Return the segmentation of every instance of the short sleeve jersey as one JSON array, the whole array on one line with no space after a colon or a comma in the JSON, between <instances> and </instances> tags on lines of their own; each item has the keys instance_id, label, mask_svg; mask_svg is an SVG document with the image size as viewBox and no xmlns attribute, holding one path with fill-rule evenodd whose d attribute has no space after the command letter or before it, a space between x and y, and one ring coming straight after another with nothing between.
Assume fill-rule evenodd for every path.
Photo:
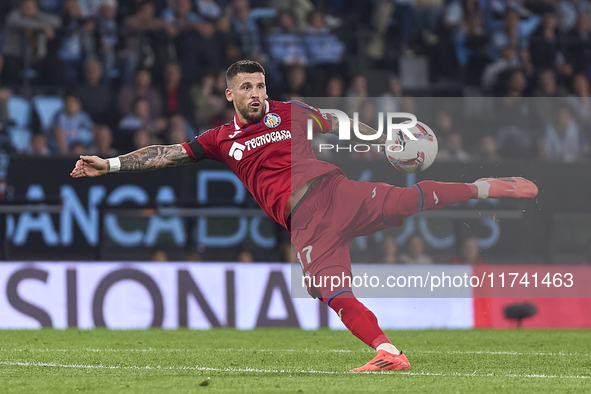
<instances>
[{"instance_id":1,"label":"short sleeve jersey","mask_svg":"<svg viewBox=\"0 0 591 394\"><path fill-rule=\"evenodd\" d=\"M182 144L194 161L204 158L224 162L237 176L254 197L263 211L280 224L288 228L284 214L285 207L292 193L311 179L335 170L341 171L335 165L316 159L308 135L308 126L314 132L327 133L332 126L331 117L322 114L316 109L298 101L270 101L265 101L265 115L258 123L248 124L241 123L235 114L233 121L205 132L189 143ZM203 158L201 147L206 154Z\"/></svg>"}]
</instances>

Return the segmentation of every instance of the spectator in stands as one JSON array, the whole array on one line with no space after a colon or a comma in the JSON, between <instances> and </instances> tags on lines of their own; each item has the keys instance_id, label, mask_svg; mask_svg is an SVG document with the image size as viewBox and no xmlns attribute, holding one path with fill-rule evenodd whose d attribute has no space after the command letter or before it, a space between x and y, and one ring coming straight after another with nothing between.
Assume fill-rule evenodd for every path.
<instances>
[{"instance_id":1,"label":"spectator in stands","mask_svg":"<svg viewBox=\"0 0 591 394\"><path fill-rule=\"evenodd\" d=\"M394 0L381 0L373 2L373 8L371 12L371 21L370 26L372 27L371 38L365 49L367 54L371 59L378 60L383 59L386 53L386 36L390 26L392 16L395 9L395 4Z\"/></svg>"},{"instance_id":2,"label":"spectator in stands","mask_svg":"<svg viewBox=\"0 0 591 394\"><path fill-rule=\"evenodd\" d=\"M382 262L386 264L395 264L399 263L397 254L398 246L396 238L388 235L389 236L385 236L382 245L383 253L383 257Z\"/></svg>"},{"instance_id":3,"label":"spectator in stands","mask_svg":"<svg viewBox=\"0 0 591 394\"><path fill-rule=\"evenodd\" d=\"M402 86L399 77L393 74L388 76L388 80L387 89L381 96L379 100L379 112L387 113L390 112L399 112L400 103L400 99L403 94Z\"/></svg>"},{"instance_id":4,"label":"spectator in stands","mask_svg":"<svg viewBox=\"0 0 591 394\"><path fill-rule=\"evenodd\" d=\"M195 0L196 7L196 11L198 15L208 20L213 21L220 19L222 16L222 8L217 4L215 0Z\"/></svg>"},{"instance_id":5,"label":"spectator in stands","mask_svg":"<svg viewBox=\"0 0 591 394\"><path fill-rule=\"evenodd\" d=\"M56 38L56 31L61 25L61 20L58 16L45 13L40 11L35 0L22 0L18 8L9 13L5 21L6 29L4 39L4 68L5 80L13 83L19 80L21 74L30 79L29 70L25 68L33 66L42 76L42 82L51 80L52 74L57 72L55 66L51 64L52 56L48 57L48 43Z\"/></svg>"},{"instance_id":6,"label":"spectator in stands","mask_svg":"<svg viewBox=\"0 0 591 394\"><path fill-rule=\"evenodd\" d=\"M540 140L539 149L539 156L544 160L562 161L568 163L583 159L589 153L589 143L587 139L573 119L568 105L561 103L555 111L554 121L548 121L546 125L544 138Z\"/></svg>"},{"instance_id":7,"label":"spectator in stands","mask_svg":"<svg viewBox=\"0 0 591 394\"><path fill-rule=\"evenodd\" d=\"M133 131L142 128L148 130L152 136L159 136L160 131L164 129L164 123L160 120L156 121L152 116L149 101L145 98L140 98L136 100L133 113L126 116L119 123L119 129L123 131Z\"/></svg>"},{"instance_id":8,"label":"spectator in stands","mask_svg":"<svg viewBox=\"0 0 591 394\"><path fill-rule=\"evenodd\" d=\"M461 252L459 256L454 256L450 261L451 264L463 264L467 265L480 264L488 264L488 261L481 256L479 247L478 242L478 238L475 236L468 236L463 240L461 248Z\"/></svg>"},{"instance_id":9,"label":"spectator in stands","mask_svg":"<svg viewBox=\"0 0 591 394\"><path fill-rule=\"evenodd\" d=\"M144 128L140 128L135 131L133 135L133 149L139 149L158 142L152 138L149 130Z\"/></svg>"},{"instance_id":10,"label":"spectator in stands","mask_svg":"<svg viewBox=\"0 0 591 394\"><path fill-rule=\"evenodd\" d=\"M218 31L220 35L222 43L223 51L223 58L225 64L233 64L233 62L243 59L242 54L241 44L239 39L232 29L230 19L226 18L221 18L218 22Z\"/></svg>"},{"instance_id":11,"label":"spectator in stands","mask_svg":"<svg viewBox=\"0 0 591 394\"><path fill-rule=\"evenodd\" d=\"M560 32L565 33L572 29L575 25L577 20L577 15L580 11L579 9L584 7L583 3L587 1L571 0L559 0L555 12L557 17L558 25Z\"/></svg>"},{"instance_id":12,"label":"spectator in stands","mask_svg":"<svg viewBox=\"0 0 591 394\"><path fill-rule=\"evenodd\" d=\"M337 97L344 97L344 82L341 76L333 76L328 79L326 87L326 91L325 96L334 98Z\"/></svg>"},{"instance_id":13,"label":"spectator in stands","mask_svg":"<svg viewBox=\"0 0 591 394\"><path fill-rule=\"evenodd\" d=\"M572 65L574 73L583 73L588 76L591 75L591 29L590 18L587 13L580 13L577 18L575 27L565 36L565 55L568 62Z\"/></svg>"},{"instance_id":14,"label":"spectator in stands","mask_svg":"<svg viewBox=\"0 0 591 394\"><path fill-rule=\"evenodd\" d=\"M501 57L498 59L487 65L483 72L481 84L485 92L493 92L493 90L497 84L499 75L505 71L518 68L519 64L519 60L517 56L517 52L513 46L509 45L501 49Z\"/></svg>"},{"instance_id":15,"label":"spectator in stands","mask_svg":"<svg viewBox=\"0 0 591 394\"><path fill-rule=\"evenodd\" d=\"M101 5L107 2L111 2L115 3L116 0L78 0L81 11L81 15L86 18L90 18L95 16L99 14Z\"/></svg>"},{"instance_id":16,"label":"spectator in stands","mask_svg":"<svg viewBox=\"0 0 591 394\"><path fill-rule=\"evenodd\" d=\"M437 36L433 37L439 30L439 29L443 15L445 1L441 0L425 0L418 2L416 10L420 21L420 26L422 29L423 40L429 43L437 43Z\"/></svg>"},{"instance_id":17,"label":"spectator in stands","mask_svg":"<svg viewBox=\"0 0 591 394\"><path fill-rule=\"evenodd\" d=\"M523 97L523 94L527 86L527 80L525 75L523 71L519 69L513 69L509 74L508 82L506 91L503 91L503 96L508 97Z\"/></svg>"},{"instance_id":18,"label":"spectator in stands","mask_svg":"<svg viewBox=\"0 0 591 394\"><path fill-rule=\"evenodd\" d=\"M82 70L84 60L89 57L94 51L94 37L95 21L82 17L79 5L77 0L66 0L61 14L62 22L62 28L58 31L59 47L57 51L57 56L63 66L62 73L63 82L71 86L75 85Z\"/></svg>"},{"instance_id":19,"label":"spectator in stands","mask_svg":"<svg viewBox=\"0 0 591 394\"><path fill-rule=\"evenodd\" d=\"M189 31L193 30L198 31L203 31L205 24L203 19L194 12L192 10L192 6L190 0L171 0L172 8L167 9L162 13L162 18L167 24L167 32L172 37L176 37L180 35L185 31Z\"/></svg>"},{"instance_id":20,"label":"spectator in stands","mask_svg":"<svg viewBox=\"0 0 591 394\"><path fill-rule=\"evenodd\" d=\"M342 76L334 75L328 78L324 91L320 95L324 97L327 97L326 102L324 105L325 108L335 108L337 109L343 106L346 101L341 98L344 97L344 82Z\"/></svg>"},{"instance_id":21,"label":"spectator in stands","mask_svg":"<svg viewBox=\"0 0 591 394\"><path fill-rule=\"evenodd\" d=\"M425 254L425 247L424 240L422 236L418 234L415 234L409 238L408 242L407 253L401 254L399 259L401 264L414 265L429 265L434 263L430 255Z\"/></svg>"},{"instance_id":22,"label":"spectator in stands","mask_svg":"<svg viewBox=\"0 0 591 394\"><path fill-rule=\"evenodd\" d=\"M317 65L336 64L340 63L345 51L345 46L330 30L325 24L324 15L321 11L315 11L310 14L308 21L309 25L306 31L307 33L304 37L304 42L307 48L309 65Z\"/></svg>"},{"instance_id":23,"label":"spectator in stands","mask_svg":"<svg viewBox=\"0 0 591 394\"><path fill-rule=\"evenodd\" d=\"M122 88L119 94L118 101L119 107L121 114L126 115L130 114L134 109L135 103L138 99L143 98L149 102L150 113L153 119L156 119L160 117L162 112L162 101L157 89L152 86L152 76L149 70L141 69L136 72L135 83L126 85Z\"/></svg>"},{"instance_id":24,"label":"spectator in stands","mask_svg":"<svg viewBox=\"0 0 591 394\"><path fill-rule=\"evenodd\" d=\"M159 249L154 251L151 256L151 261L154 262L168 262L169 260L167 252L163 250Z\"/></svg>"},{"instance_id":25,"label":"spectator in stands","mask_svg":"<svg viewBox=\"0 0 591 394\"><path fill-rule=\"evenodd\" d=\"M187 141L187 133L185 129L185 123L183 118L179 115L175 115L169 119L169 125L166 131L166 136L165 140L167 144L180 144Z\"/></svg>"},{"instance_id":26,"label":"spectator in stands","mask_svg":"<svg viewBox=\"0 0 591 394\"><path fill-rule=\"evenodd\" d=\"M568 95L567 90L562 86L557 84L555 71L550 67L548 68L540 69L538 73L537 86L534 92L534 96L539 97L564 97Z\"/></svg>"},{"instance_id":27,"label":"spectator in stands","mask_svg":"<svg viewBox=\"0 0 591 394\"><path fill-rule=\"evenodd\" d=\"M411 96L403 96L400 101L400 106L401 112L405 112L410 113L417 115L418 118L421 118L417 104L417 102L415 98Z\"/></svg>"},{"instance_id":28,"label":"spectator in stands","mask_svg":"<svg viewBox=\"0 0 591 394\"><path fill-rule=\"evenodd\" d=\"M181 68L177 63L170 63L166 65L164 76L164 83L161 91L161 95L164 99L164 112L166 116L169 116L176 113L181 113L184 117L189 118L193 116L195 112L192 103L189 86L185 83L183 83Z\"/></svg>"},{"instance_id":29,"label":"spectator in stands","mask_svg":"<svg viewBox=\"0 0 591 394\"><path fill-rule=\"evenodd\" d=\"M497 146L495 138L491 135L486 135L480 140L479 144L479 148L478 152L476 156L479 160L490 161L488 162L498 161L500 158L497 152Z\"/></svg>"},{"instance_id":30,"label":"spectator in stands","mask_svg":"<svg viewBox=\"0 0 591 394\"><path fill-rule=\"evenodd\" d=\"M350 83L349 89L347 90L346 95L349 99L347 101L347 106L350 113L358 112L363 98L369 97L367 85L367 78L362 74L356 74L352 79Z\"/></svg>"},{"instance_id":31,"label":"spectator in stands","mask_svg":"<svg viewBox=\"0 0 591 394\"><path fill-rule=\"evenodd\" d=\"M555 97L566 97L569 95L567 90L562 86L557 84L556 74L553 68L545 68L538 71L537 86L533 93L534 97L539 97L540 99L535 100L535 107L536 119L540 120L536 126L539 127L544 127L553 113L556 103Z\"/></svg>"},{"instance_id":32,"label":"spectator in stands","mask_svg":"<svg viewBox=\"0 0 591 394\"><path fill-rule=\"evenodd\" d=\"M285 9L289 9L293 16L294 22L297 29L302 30L307 26L307 18L310 13L315 9L314 3L310 0L270 0L268 6L274 9L281 10Z\"/></svg>"},{"instance_id":33,"label":"spectator in stands","mask_svg":"<svg viewBox=\"0 0 591 394\"><path fill-rule=\"evenodd\" d=\"M12 95L12 91L8 88L0 88L0 129L4 128L9 123L13 122L13 120L9 118L8 107L8 103Z\"/></svg>"},{"instance_id":34,"label":"spectator in stands","mask_svg":"<svg viewBox=\"0 0 591 394\"><path fill-rule=\"evenodd\" d=\"M563 75L570 75L572 72L572 67L566 61L559 47L561 43L558 40L558 36L556 16L554 12L545 12L542 19L542 23L530 38L530 46L531 62L535 68L556 68L559 73Z\"/></svg>"},{"instance_id":35,"label":"spectator in stands","mask_svg":"<svg viewBox=\"0 0 591 394\"><path fill-rule=\"evenodd\" d=\"M369 96L367 88L367 81L366 77L362 74L357 74L352 78L349 90L347 92L347 96L350 97L364 98Z\"/></svg>"},{"instance_id":36,"label":"spectator in stands","mask_svg":"<svg viewBox=\"0 0 591 394\"><path fill-rule=\"evenodd\" d=\"M4 59L3 55L4 49L4 37L5 31L4 24L7 17L10 12L14 9L18 7L18 0L8 0L0 2L0 75L1 77L4 64Z\"/></svg>"},{"instance_id":37,"label":"spectator in stands","mask_svg":"<svg viewBox=\"0 0 591 394\"><path fill-rule=\"evenodd\" d=\"M85 146L82 142L78 141L75 141L70 145L68 154L69 156L78 158L79 157L87 154L87 151Z\"/></svg>"},{"instance_id":38,"label":"spectator in stands","mask_svg":"<svg viewBox=\"0 0 591 394\"><path fill-rule=\"evenodd\" d=\"M254 262L254 258L252 254L249 250L243 249L237 254L236 261L239 262L246 263L250 263Z\"/></svg>"},{"instance_id":39,"label":"spectator in stands","mask_svg":"<svg viewBox=\"0 0 591 394\"><path fill-rule=\"evenodd\" d=\"M299 31L296 29L291 12L288 10L281 10L278 15L278 24L267 37L268 51L271 59L280 65L286 66L295 65L306 65L308 61L306 52L306 48L302 39L299 35Z\"/></svg>"},{"instance_id":40,"label":"spectator in stands","mask_svg":"<svg viewBox=\"0 0 591 394\"><path fill-rule=\"evenodd\" d=\"M457 77L460 66L467 64L467 59L466 48L463 44L472 14L479 11L473 2L464 2L461 0L450 0L445 7L442 24L438 34L439 42L432 54L432 62L437 65L436 69L438 76L453 77ZM455 56L449 54L454 52Z\"/></svg>"},{"instance_id":41,"label":"spectator in stands","mask_svg":"<svg viewBox=\"0 0 591 394\"><path fill-rule=\"evenodd\" d=\"M522 97L526 84L526 80L525 76L521 70L512 70L504 77L501 86L506 86L499 89L504 91L501 99L495 100L495 111L496 126L498 130L496 140L498 153L503 157L531 157L534 153L534 144L530 133L533 126L531 120L536 109L530 105L530 101Z\"/></svg>"},{"instance_id":42,"label":"spectator in stands","mask_svg":"<svg viewBox=\"0 0 591 394\"><path fill-rule=\"evenodd\" d=\"M75 142L80 142L84 145L92 144L92 136L91 132L94 125L89 116L83 110L81 102L77 96L71 94L66 96L64 108L58 111L54 116L53 125L54 137L57 143L60 153L64 155L70 153L70 146Z\"/></svg>"},{"instance_id":43,"label":"spectator in stands","mask_svg":"<svg viewBox=\"0 0 591 394\"><path fill-rule=\"evenodd\" d=\"M200 84L194 87L191 91L193 101L196 108L195 119L201 129L208 129L223 123L216 122L211 120L221 116L227 106L227 102L225 98L225 90L226 86L225 75L225 71L220 71L217 76L210 74L204 76Z\"/></svg>"},{"instance_id":44,"label":"spectator in stands","mask_svg":"<svg viewBox=\"0 0 591 394\"><path fill-rule=\"evenodd\" d=\"M202 257L201 256L198 252L194 251L190 251L185 254L183 261L188 262L200 262L202 261Z\"/></svg>"},{"instance_id":45,"label":"spectator in stands","mask_svg":"<svg viewBox=\"0 0 591 394\"><path fill-rule=\"evenodd\" d=\"M577 74L573 79L573 94L570 98L570 103L574 111L573 115L583 130L589 130L591 127L591 93L588 78L583 74Z\"/></svg>"},{"instance_id":46,"label":"spectator in stands","mask_svg":"<svg viewBox=\"0 0 591 394\"><path fill-rule=\"evenodd\" d=\"M462 136L459 132L450 133L444 141L444 147L439 151L438 155L438 159L451 161L464 162L470 160L469 154L464 150L463 145L463 141Z\"/></svg>"},{"instance_id":47,"label":"spectator in stands","mask_svg":"<svg viewBox=\"0 0 591 394\"><path fill-rule=\"evenodd\" d=\"M379 122L376 99L368 98L363 101L359 109L359 121L377 130ZM374 160L380 158L382 154L376 149L372 149L367 152L360 151L356 155L361 158L366 159ZM345 145L349 142L344 141ZM385 116L381 119L385 120Z\"/></svg>"},{"instance_id":48,"label":"spectator in stands","mask_svg":"<svg viewBox=\"0 0 591 394\"><path fill-rule=\"evenodd\" d=\"M65 0L39 0L38 3L42 11L52 14L58 14L63 8L63 6L65 2Z\"/></svg>"},{"instance_id":49,"label":"spectator in stands","mask_svg":"<svg viewBox=\"0 0 591 394\"><path fill-rule=\"evenodd\" d=\"M376 100L373 98L368 98L363 100L360 107L359 116L359 121L370 126L375 129L377 129L379 120L377 111Z\"/></svg>"},{"instance_id":50,"label":"spectator in stands","mask_svg":"<svg viewBox=\"0 0 591 394\"><path fill-rule=\"evenodd\" d=\"M528 39L532 32L536 29L540 22L540 17L536 15L530 14L520 21L519 11L514 8L507 8L504 17L504 23L495 24L492 28L492 30L488 54L491 59L495 59L499 58L501 49L507 46L511 46L515 48L518 53L529 47Z\"/></svg>"},{"instance_id":51,"label":"spectator in stands","mask_svg":"<svg viewBox=\"0 0 591 394\"><path fill-rule=\"evenodd\" d=\"M453 132L453 118L450 112L446 110L440 109L442 110L437 111L435 121L437 133L437 136L443 140L441 141L445 141L448 136Z\"/></svg>"},{"instance_id":52,"label":"spectator in stands","mask_svg":"<svg viewBox=\"0 0 591 394\"><path fill-rule=\"evenodd\" d=\"M182 65L183 72L187 76L198 75L204 72L208 72L219 69L221 62L221 50L220 46L221 42L216 38L214 24L202 18L192 11L192 5L190 0L172 0L172 8L165 10L162 15L162 19L166 22L166 29L169 37L174 41L177 55Z\"/></svg>"},{"instance_id":53,"label":"spectator in stands","mask_svg":"<svg viewBox=\"0 0 591 394\"><path fill-rule=\"evenodd\" d=\"M414 52L410 49L411 40L420 30L419 26L420 22L415 9L417 5L417 0L394 0L395 5L394 18L399 28L399 32L402 54L404 56L413 56Z\"/></svg>"},{"instance_id":54,"label":"spectator in stands","mask_svg":"<svg viewBox=\"0 0 591 394\"><path fill-rule=\"evenodd\" d=\"M156 17L156 8L154 2L150 1L140 1L134 13L123 20L122 30L122 34L125 38L124 49L121 58L126 59L122 65L122 80L126 83L132 79L132 76L137 66L141 69L155 66L156 61L161 59L163 60L167 59L168 47L168 37L165 30L168 25L161 19Z\"/></svg>"},{"instance_id":55,"label":"spectator in stands","mask_svg":"<svg viewBox=\"0 0 591 394\"><path fill-rule=\"evenodd\" d=\"M100 125L95 128L94 139L94 144L89 150L88 154L92 155L96 155L102 157L114 157L118 156L118 152L113 146L113 135L111 130L108 126L104 125Z\"/></svg>"},{"instance_id":56,"label":"spectator in stands","mask_svg":"<svg viewBox=\"0 0 591 394\"><path fill-rule=\"evenodd\" d=\"M261 40L261 34L257 25L254 19L250 17L250 6L248 0L233 0L232 5L232 29L239 41L243 57L255 60L263 64L265 63L266 58L264 55Z\"/></svg>"},{"instance_id":57,"label":"spectator in stands","mask_svg":"<svg viewBox=\"0 0 591 394\"><path fill-rule=\"evenodd\" d=\"M307 75L306 68L302 66L298 65L296 66L292 66L288 69L286 77L287 77L286 83L283 92L284 92L283 97L284 100L290 100L294 97L308 97L315 96L314 92L307 80Z\"/></svg>"},{"instance_id":58,"label":"spectator in stands","mask_svg":"<svg viewBox=\"0 0 591 394\"><path fill-rule=\"evenodd\" d=\"M27 155L34 156L46 157L51 155L51 152L48 146L48 139L46 134L40 133L33 133L30 146L25 152Z\"/></svg>"},{"instance_id":59,"label":"spectator in stands","mask_svg":"<svg viewBox=\"0 0 591 394\"><path fill-rule=\"evenodd\" d=\"M104 0L100 5L98 16L96 19L96 52L103 66L104 74L104 83L109 84L111 80L119 75L117 68L117 50L119 42L118 33L118 26L116 20L116 10L117 4L115 0Z\"/></svg>"},{"instance_id":60,"label":"spectator in stands","mask_svg":"<svg viewBox=\"0 0 591 394\"><path fill-rule=\"evenodd\" d=\"M152 3L156 15L158 15L166 9L169 5L167 0L118 0L118 14L120 19L124 19L135 13L143 6L148 2Z\"/></svg>"},{"instance_id":61,"label":"spectator in stands","mask_svg":"<svg viewBox=\"0 0 591 394\"><path fill-rule=\"evenodd\" d=\"M112 93L109 86L101 83L103 75L103 68L100 62L96 60L88 60L85 66L85 80L83 84L78 84L73 93L81 100L82 106L94 122L101 123L109 123L113 118L113 114L109 113L112 109Z\"/></svg>"},{"instance_id":62,"label":"spectator in stands","mask_svg":"<svg viewBox=\"0 0 591 394\"><path fill-rule=\"evenodd\" d=\"M165 139L167 144L180 144L187 141L192 139L195 135L195 131L189 127L187 122L183 116L179 114L174 114L169 118L168 122L168 126L166 132L166 137Z\"/></svg>"},{"instance_id":63,"label":"spectator in stands","mask_svg":"<svg viewBox=\"0 0 591 394\"><path fill-rule=\"evenodd\" d=\"M491 38L485 34L484 23L476 1L467 1L465 6L464 19L460 27L456 32L455 37L456 55L460 65L464 68L465 79L468 84L475 85L479 83L481 78L482 72L486 64L490 61L487 48ZM445 67L451 67L450 63Z\"/></svg>"},{"instance_id":64,"label":"spectator in stands","mask_svg":"<svg viewBox=\"0 0 591 394\"><path fill-rule=\"evenodd\" d=\"M6 127L14 125L16 122L15 120L9 117L9 101L12 96L12 91L8 88L0 88L0 134L4 134L6 131Z\"/></svg>"}]
</instances>

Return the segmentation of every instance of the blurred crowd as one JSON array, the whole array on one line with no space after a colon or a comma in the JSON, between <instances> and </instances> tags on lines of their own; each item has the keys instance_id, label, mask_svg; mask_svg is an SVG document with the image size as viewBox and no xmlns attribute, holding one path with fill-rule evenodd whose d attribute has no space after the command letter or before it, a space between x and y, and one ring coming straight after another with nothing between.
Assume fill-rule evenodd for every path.
<instances>
[{"instance_id":1,"label":"blurred crowd","mask_svg":"<svg viewBox=\"0 0 591 394\"><path fill-rule=\"evenodd\" d=\"M392 264L429 265L435 263L433 258L426 252L426 244L424 238L418 234L414 234L407 240L406 251L400 254L397 253L398 249L395 237L387 236L383 244L383 256L382 263ZM490 263L481 255L478 238L473 235L467 235L460 243L458 254L453 255L448 261L442 261L439 263L454 264L454 265L461 264L469 265L478 264L486 264Z\"/></svg>"},{"instance_id":2,"label":"blurred crowd","mask_svg":"<svg viewBox=\"0 0 591 394\"><path fill-rule=\"evenodd\" d=\"M9 128L15 121L8 116L7 104L12 96L53 95L61 100L48 122L36 106L28 128L33 132L21 154L40 155L76 155L87 153L110 156L155 143L179 143L232 119L233 108L226 102L224 72L228 65L242 58L255 59L265 65L270 98L278 99L296 97L347 97L359 99L360 119L373 124L378 111L385 109L362 99L379 96L387 109L414 112L437 132L440 144L440 160L496 160L502 157L537 158L570 162L589 158L589 134L591 130L591 103L589 81L591 74L591 0L158 0L3 0L0 4L0 123ZM492 120L474 132L462 115L444 107L423 115L413 96L469 95L497 97ZM428 86L418 89L407 86L401 59L412 65L420 59L427 61ZM372 158L373 154L360 154L360 158Z\"/></svg>"}]
</instances>

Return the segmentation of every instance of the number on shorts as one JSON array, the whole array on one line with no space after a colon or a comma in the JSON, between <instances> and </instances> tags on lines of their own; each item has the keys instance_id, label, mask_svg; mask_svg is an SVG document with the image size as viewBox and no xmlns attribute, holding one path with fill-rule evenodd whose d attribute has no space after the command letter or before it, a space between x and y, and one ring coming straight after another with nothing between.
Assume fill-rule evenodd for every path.
<instances>
[{"instance_id":1,"label":"number on shorts","mask_svg":"<svg viewBox=\"0 0 591 394\"><path fill-rule=\"evenodd\" d=\"M314 246L310 245L308 246L307 246L302 249L302 252L305 252L306 263L309 264L311 264L311 254L313 247ZM304 269L304 265L301 256L300 252L298 250L297 255L297 259L300 264L302 268L303 271Z\"/></svg>"}]
</instances>

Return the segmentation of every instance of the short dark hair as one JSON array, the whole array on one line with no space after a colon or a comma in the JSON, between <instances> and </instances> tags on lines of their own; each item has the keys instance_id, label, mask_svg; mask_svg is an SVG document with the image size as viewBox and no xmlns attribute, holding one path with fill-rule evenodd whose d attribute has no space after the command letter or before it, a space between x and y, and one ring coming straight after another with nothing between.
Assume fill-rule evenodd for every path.
<instances>
[{"instance_id":1,"label":"short dark hair","mask_svg":"<svg viewBox=\"0 0 591 394\"><path fill-rule=\"evenodd\" d=\"M141 102L146 102L149 108L150 106L150 101L145 97L139 97L135 99L133 103L133 108L132 112L134 112L136 109L137 105ZM151 109L150 107L150 111L151 113Z\"/></svg>"},{"instance_id":2,"label":"short dark hair","mask_svg":"<svg viewBox=\"0 0 591 394\"><path fill-rule=\"evenodd\" d=\"M227 69L226 74L226 79L228 86L230 81L230 80L234 78L237 74L244 73L257 73L259 72L265 75L265 71L262 65L256 61L250 60L241 60L234 63Z\"/></svg>"},{"instance_id":3,"label":"short dark hair","mask_svg":"<svg viewBox=\"0 0 591 394\"><path fill-rule=\"evenodd\" d=\"M77 100L77 101L81 102L81 98L76 94L73 92L67 92L65 95L64 100L73 99Z\"/></svg>"}]
</instances>

